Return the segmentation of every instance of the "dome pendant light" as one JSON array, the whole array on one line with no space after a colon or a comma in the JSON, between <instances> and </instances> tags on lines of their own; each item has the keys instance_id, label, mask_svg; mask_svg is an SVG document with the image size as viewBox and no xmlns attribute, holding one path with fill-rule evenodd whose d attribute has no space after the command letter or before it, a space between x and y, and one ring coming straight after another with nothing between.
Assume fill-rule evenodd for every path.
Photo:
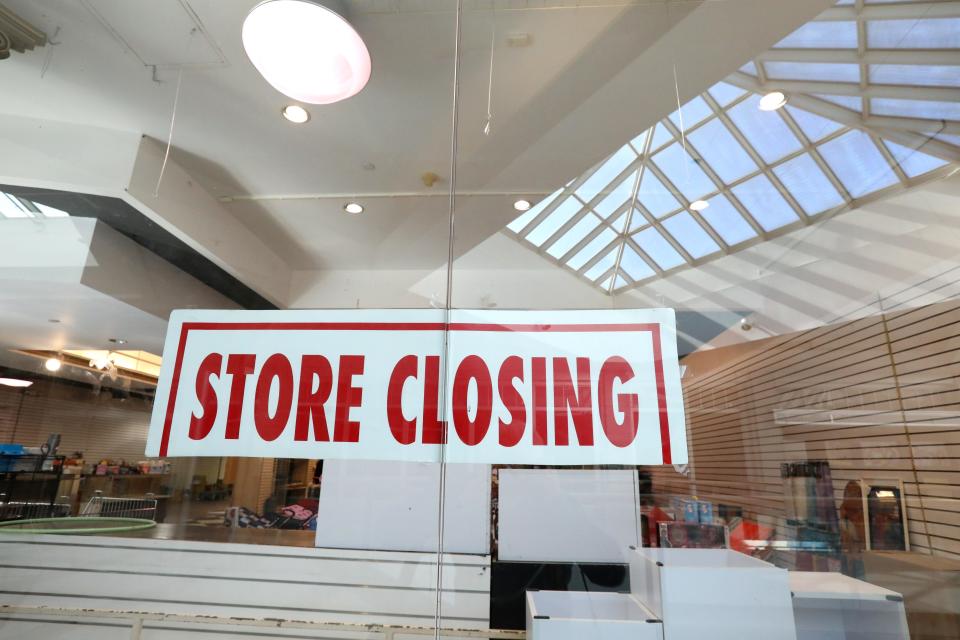
<instances>
[{"instance_id":1,"label":"dome pendant light","mask_svg":"<svg viewBox=\"0 0 960 640\"><path fill-rule=\"evenodd\" d=\"M358 94L368 82L371 70L371 60L365 43L348 21L332 10L313 0L265 0L254 7L245 19L242 29L242 39L245 50L253 65L270 85L289 98L308 104L331 104Z\"/></svg>"}]
</instances>

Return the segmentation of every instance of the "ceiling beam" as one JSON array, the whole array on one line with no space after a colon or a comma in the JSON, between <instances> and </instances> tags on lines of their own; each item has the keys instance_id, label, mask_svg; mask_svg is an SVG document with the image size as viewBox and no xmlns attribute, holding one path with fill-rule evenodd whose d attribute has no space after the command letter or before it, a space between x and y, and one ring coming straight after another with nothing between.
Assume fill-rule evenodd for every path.
<instances>
[{"instance_id":1,"label":"ceiling beam","mask_svg":"<svg viewBox=\"0 0 960 640\"><path fill-rule=\"evenodd\" d=\"M863 54L863 61L868 64L936 65L960 65L960 50L954 49L910 50L886 49L866 49ZM781 62L840 63L857 64L861 59L856 49L812 49L774 48L758 56L757 60L761 62Z\"/></svg>"},{"instance_id":2,"label":"ceiling beam","mask_svg":"<svg viewBox=\"0 0 960 640\"><path fill-rule=\"evenodd\" d=\"M960 88L870 84L865 89L855 83L814 81L789 80L770 78L763 88L775 88L790 93L826 94L831 95L860 96L867 98L884 98L949 102L960 102Z\"/></svg>"},{"instance_id":3,"label":"ceiling beam","mask_svg":"<svg viewBox=\"0 0 960 640\"><path fill-rule=\"evenodd\" d=\"M820 14L815 20L820 21L853 21L860 17L867 20L892 20L915 19L950 18L960 17L960 3L952 2L905 2L903 3L866 5L861 8L854 6L833 7Z\"/></svg>"}]
</instances>

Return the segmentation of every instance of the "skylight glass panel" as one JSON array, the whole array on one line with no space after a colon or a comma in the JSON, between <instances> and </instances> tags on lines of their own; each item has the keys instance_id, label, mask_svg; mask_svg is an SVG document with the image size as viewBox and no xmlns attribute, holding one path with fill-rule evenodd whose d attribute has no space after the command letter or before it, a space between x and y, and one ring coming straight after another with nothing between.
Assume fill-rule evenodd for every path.
<instances>
[{"instance_id":1,"label":"skylight glass panel","mask_svg":"<svg viewBox=\"0 0 960 640\"><path fill-rule=\"evenodd\" d=\"M773 79L788 80L838 82L860 83L860 68L858 64L838 63L803 63L770 61L763 64L769 78Z\"/></svg>"},{"instance_id":2,"label":"skylight glass panel","mask_svg":"<svg viewBox=\"0 0 960 640\"><path fill-rule=\"evenodd\" d=\"M699 213L706 221L728 245L734 245L753 238L757 235L753 228L724 195L719 194L708 201L710 206Z\"/></svg>"},{"instance_id":3,"label":"skylight glass panel","mask_svg":"<svg viewBox=\"0 0 960 640\"><path fill-rule=\"evenodd\" d=\"M570 229L547 249L547 253L557 259L559 259L569 251L592 231L602 223L593 213L588 213Z\"/></svg>"},{"instance_id":4,"label":"skylight glass panel","mask_svg":"<svg viewBox=\"0 0 960 640\"><path fill-rule=\"evenodd\" d=\"M650 149L652 152L673 140L673 136L672 135L663 124L658 124L655 129Z\"/></svg>"},{"instance_id":5,"label":"skylight glass panel","mask_svg":"<svg viewBox=\"0 0 960 640\"><path fill-rule=\"evenodd\" d=\"M809 154L803 154L774 168L774 172L783 185L808 215L814 215L838 206L844 204L844 199Z\"/></svg>"},{"instance_id":6,"label":"skylight glass panel","mask_svg":"<svg viewBox=\"0 0 960 640\"><path fill-rule=\"evenodd\" d=\"M602 218L606 218L611 215L629 199L632 194L636 179L636 172L630 174L620 181L617 185L594 209Z\"/></svg>"},{"instance_id":7,"label":"skylight glass panel","mask_svg":"<svg viewBox=\"0 0 960 640\"><path fill-rule=\"evenodd\" d=\"M613 276L611 275L602 283L598 286L605 291L609 291L611 283L613 280Z\"/></svg>"},{"instance_id":8,"label":"skylight glass panel","mask_svg":"<svg viewBox=\"0 0 960 640\"><path fill-rule=\"evenodd\" d=\"M919 176L946 165L947 162L939 158L934 157L921 151L913 149L888 141L883 141L903 171L911 178Z\"/></svg>"},{"instance_id":9,"label":"skylight glass panel","mask_svg":"<svg viewBox=\"0 0 960 640\"><path fill-rule=\"evenodd\" d=\"M775 48L805 48L828 49L857 49L857 29L855 21L814 21L804 25L775 45Z\"/></svg>"},{"instance_id":10,"label":"skylight glass panel","mask_svg":"<svg viewBox=\"0 0 960 640\"><path fill-rule=\"evenodd\" d=\"M47 218L55 218L70 217L67 212L39 203L33 202L34 206Z\"/></svg>"},{"instance_id":11,"label":"skylight glass panel","mask_svg":"<svg viewBox=\"0 0 960 640\"><path fill-rule=\"evenodd\" d=\"M633 214L630 221L630 225L629 232L633 232L647 225L648 223L646 218L642 212L638 209L634 208Z\"/></svg>"},{"instance_id":12,"label":"skylight glass panel","mask_svg":"<svg viewBox=\"0 0 960 640\"><path fill-rule=\"evenodd\" d=\"M688 139L692 143L703 158L724 183L728 184L759 169L756 164L729 130L719 119L714 119L689 134Z\"/></svg>"},{"instance_id":13,"label":"skylight glass panel","mask_svg":"<svg viewBox=\"0 0 960 640\"><path fill-rule=\"evenodd\" d=\"M777 112L770 112L760 111L758 107L760 96L753 95L729 110L728 115L751 145L765 162L771 163L801 148L802 144L793 133Z\"/></svg>"},{"instance_id":14,"label":"skylight glass panel","mask_svg":"<svg viewBox=\"0 0 960 640\"><path fill-rule=\"evenodd\" d=\"M742 72L755 77L759 74L757 70L756 65L752 60L744 65L739 69Z\"/></svg>"},{"instance_id":15,"label":"skylight glass panel","mask_svg":"<svg viewBox=\"0 0 960 640\"><path fill-rule=\"evenodd\" d=\"M748 181L739 185L732 190L734 194L740 202L765 231L772 231L796 221L798 217L793 209L765 174L761 174Z\"/></svg>"},{"instance_id":16,"label":"skylight glass panel","mask_svg":"<svg viewBox=\"0 0 960 640\"><path fill-rule=\"evenodd\" d=\"M713 114L712 110L702 97L697 96L682 106L682 108L670 115L670 119L678 129L684 131L705 120Z\"/></svg>"},{"instance_id":17,"label":"skylight glass panel","mask_svg":"<svg viewBox=\"0 0 960 640\"><path fill-rule=\"evenodd\" d=\"M614 180L632 161L636 159L636 155L629 145L625 145L603 163L575 192L583 201L588 203Z\"/></svg>"},{"instance_id":18,"label":"skylight glass panel","mask_svg":"<svg viewBox=\"0 0 960 640\"><path fill-rule=\"evenodd\" d=\"M694 161L683 148L679 142L675 142L657 154L652 159L660 169L667 177L688 200L693 201L716 190L716 186L712 181Z\"/></svg>"},{"instance_id":19,"label":"skylight glass panel","mask_svg":"<svg viewBox=\"0 0 960 640\"><path fill-rule=\"evenodd\" d=\"M960 135L956 135L946 134L941 133L936 135L935 138L942 141L955 146L960 147Z\"/></svg>"},{"instance_id":20,"label":"skylight glass panel","mask_svg":"<svg viewBox=\"0 0 960 640\"><path fill-rule=\"evenodd\" d=\"M839 95L819 94L811 94L815 97L850 110L858 112L862 112L862 100L860 97Z\"/></svg>"},{"instance_id":21,"label":"skylight glass panel","mask_svg":"<svg viewBox=\"0 0 960 640\"><path fill-rule=\"evenodd\" d=\"M951 49L960 48L960 18L925 18L920 20L912 19L867 21L868 46L873 49Z\"/></svg>"},{"instance_id":22,"label":"skylight glass panel","mask_svg":"<svg viewBox=\"0 0 960 640\"><path fill-rule=\"evenodd\" d=\"M927 119L946 120L956 121L960 120L960 102L945 102L921 100L917 100L882 98L874 98L871 102L872 112L877 115L885 115L911 117Z\"/></svg>"},{"instance_id":23,"label":"skylight glass panel","mask_svg":"<svg viewBox=\"0 0 960 640\"><path fill-rule=\"evenodd\" d=\"M0 216L8 218L25 218L32 217L12 195L0 192Z\"/></svg>"},{"instance_id":24,"label":"skylight glass panel","mask_svg":"<svg viewBox=\"0 0 960 640\"><path fill-rule=\"evenodd\" d=\"M530 232L525 236L528 241L539 247L565 224L579 211L583 208L583 204L571 195L565 200Z\"/></svg>"},{"instance_id":25,"label":"skylight glass panel","mask_svg":"<svg viewBox=\"0 0 960 640\"><path fill-rule=\"evenodd\" d=\"M723 82L719 82L708 90L711 96L722 108L735 101L746 93L746 91L733 85Z\"/></svg>"},{"instance_id":26,"label":"skylight glass panel","mask_svg":"<svg viewBox=\"0 0 960 640\"><path fill-rule=\"evenodd\" d=\"M857 130L849 132L818 147L819 152L851 195L856 198L889 186L898 182L898 178L869 136L862 132Z\"/></svg>"},{"instance_id":27,"label":"skylight glass panel","mask_svg":"<svg viewBox=\"0 0 960 640\"><path fill-rule=\"evenodd\" d=\"M649 129L643 132L632 140L630 144L634 147L635 152L638 154L642 154L643 150L647 137L649 134Z\"/></svg>"},{"instance_id":28,"label":"skylight glass panel","mask_svg":"<svg viewBox=\"0 0 960 640\"><path fill-rule=\"evenodd\" d=\"M687 211L683 211L664 220L663 225L675 240L695 259L702 257L720 250L719 246L691 215Z\"/></svg>"},{"instance_id":29,"label":"skylight glass panel","mask_svg":"<svg viewBox=\"0 0 960 640\"><path fill-rule=\"evenodd\" d=\"M561 188L547 196L526 212L507 225L509 229L517 233L521 232L525 227L529 224L565 190Z\"/></svg>"},{"instance_id":30,"label":"skylight glass panel","mask_svg":"<svg viewBox=\"0 0 960 640\"><path fill-rule=\"evenodd\" d=\"M657 274L644 259L628 244L625 244L621 258L620 268L635 281L643 280Z\"/></svg>"},{"instance_id":31,"label":"skylight glass panel","mask_svg":"<svg viewBox=\"0 0 960 640\"><path fill-rule=\"evenodd\" d=\"M584 275L588 279L594 281L604 275L607 271L615 266L618 249L615 247L609 251L606 255L589 268Z\"/></svg>"},{"instance_id":32,"label":"skylight glass panel","mask_svg":"<svg viewBox=\"0 0 960 640\"><path fill-rule=\"evenodd\" d=\"M870 82L878 84L892 84L922 86L960 86L960 66L933 65L872 64L869 68Z\"/></svg>"},{"instance_id":33,"label":"skylight glass panel","mask_svg":"<svg viewBox=\"0 0 960 640\"><path fill-rule=\"evenodd\" d=\"M816 142L840 129L844 126L837 122L803 110L795 108L791 106L786 107L789 114L810 141Z\"/></svg>"},{"instance_id":34,"label":"skylight glass panel","mask_svg":"<svg viewBox=\"0 0 960 640\"><path fill-rule=\"evenodd\" d=\"M614 286L614 291L622 288L628 284L621 274L618 273L616 280L616 284Z\"/></svg>"},{"instance_id":35,"label":"skylight glass panel","mask_svg":"<svg viewBox=\"0 0 960 640\"><path fill-rule=\"evenodd\" d=\"M604 227L602 231L595 236L587 245L573 256L566 264L577 271L606 246L616 238L616 234L608 227Z\"/></svg>"},{"instance_id":36,"label":"skylight glass panel","mask_svg":"<svg viewBox=\"0 0 960 640\"><path fill-rule=\"evenodd\" d=\"M663 236L657 229L650 227L634 235L634 239L643 251L663 270L668 270L685 263L685 259ZM636 278L630 273L631 277Z\"/></svg>"}]
</instances>

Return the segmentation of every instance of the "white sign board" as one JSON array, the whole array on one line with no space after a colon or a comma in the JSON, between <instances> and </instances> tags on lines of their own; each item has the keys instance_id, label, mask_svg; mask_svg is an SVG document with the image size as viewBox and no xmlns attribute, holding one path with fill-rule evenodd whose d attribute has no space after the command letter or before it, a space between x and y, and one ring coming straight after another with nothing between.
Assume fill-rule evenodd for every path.
<instances>
[{"instance_id":1,"label":"white sign board","mask_svg":"<svg viewBox=\"0 0 960 640\"><path fill-rule=\"evenodd\" d=\"M280 311L177 311L171 316L146 453L153 456L243 456L289 458L402 460L406 461L561 465L686 463L687 454L673 310L529 311L428 310Z\"/></svg>"}]
</instances>

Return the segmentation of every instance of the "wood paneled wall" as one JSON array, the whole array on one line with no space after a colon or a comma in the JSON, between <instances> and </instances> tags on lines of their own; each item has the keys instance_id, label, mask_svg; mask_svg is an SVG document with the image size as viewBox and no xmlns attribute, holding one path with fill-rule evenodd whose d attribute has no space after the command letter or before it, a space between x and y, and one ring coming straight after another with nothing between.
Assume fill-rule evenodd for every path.
<instances>
[{"instance_id":1,"label":"wood paneled wall","mask_svg":"<svg viewBox=\"0 0 960 640\"><path fill-rule=\"evenodd\" d=\"M690 495L744 507L745 513L767 522L782 525L785 504L778 465L786 461L829 460L838 504L845 483L856 479L903 480L906 489L911 547L916 551L960 558L960 303L952 302L899 311L764 340L761 348L735 346L692 355L683 361L688 367L684 380L691 473L686 478L668 467L654 469L654 492Z\"/></svg>"}]
</instances>

